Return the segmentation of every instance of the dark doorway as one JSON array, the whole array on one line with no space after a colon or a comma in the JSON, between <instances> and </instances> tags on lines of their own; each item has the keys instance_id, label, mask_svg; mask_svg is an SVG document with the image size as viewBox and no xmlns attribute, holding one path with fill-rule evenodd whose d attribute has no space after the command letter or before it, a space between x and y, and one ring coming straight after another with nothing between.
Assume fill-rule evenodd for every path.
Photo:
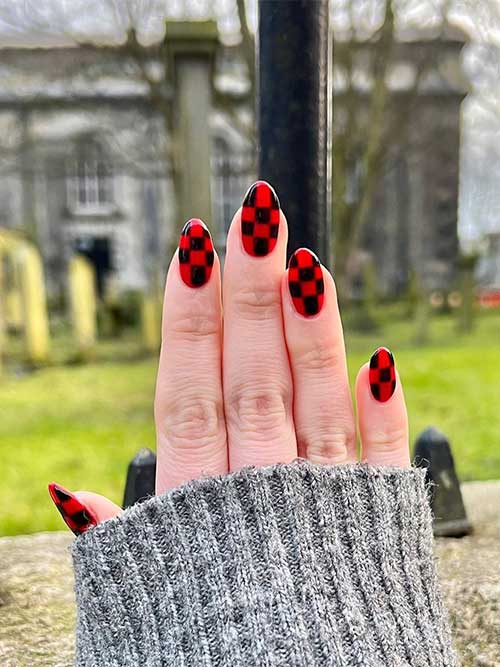
<instances>
[{"instance_id":1,"label":"dark doorway","mask_svg":"<svg viewBox=\"0 0 500 667\"><path fill-rule=\"evenodd\" d=\"M84 256L93 264L96 274L96 286L99 297L102 297L104 293L106 277L112 271L111 258L111 243L109 238L98 238L97 237L80 237L75 239L73 248L75 252Z\"/></svg>"}]
</instances>

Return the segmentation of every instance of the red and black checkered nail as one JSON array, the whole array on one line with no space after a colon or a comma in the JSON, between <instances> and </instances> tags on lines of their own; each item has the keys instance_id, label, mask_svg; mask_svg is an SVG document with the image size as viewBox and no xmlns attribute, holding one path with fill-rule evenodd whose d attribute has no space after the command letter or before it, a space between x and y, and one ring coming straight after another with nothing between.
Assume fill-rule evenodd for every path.
<instances>
[{"instance_id":1,"label":"red and black checkered nail","mask_svg":"<svg viewBox=\"0 0 500 667\"><path fill-rule=\"evenodd\" d=\"M191 219L184 226L181 233L179 244L179 255L180 271L182 279L189 287L200 287L207 283L210 278L214 261L214 249L212 239L209 231L205 224L199 219Z\"/></svg>"},{"instance_id":2,"label":"red and black checkered nail","mask_svg":"<svg viewBox=\"0 0 500 667\"><path fill-rule=\"evenodd\" d=\"M49 492L52 499L68 527L77 535L84 533L91 527L97 525L97 519L91 510L87 507L72 493L56 483L50 483L48 486Z\"/></svg>"},{"instance_id":3,"label":"red and black checkered nail","mask_svg":"<svg viewBox=\"0 0 500 667\"><path fill-rule=\"evenodd\" d=\"M289 261L288 282L290 292L294 306L298 313L306 317L310 317L319 313L324 303L324 283L322 269L318 257L312 252L305 248L300 248L294 252Z\"/></svg>"},{"instance_id":4,"label":"red and black checkered nail","mask_svg":"<svg viewBox=\"0 0 500 667\"><path fill-rule=\"evenodd\" d=\"M280 219L280 206L278 198L273 188L266 181L257 181L250 188L245 196L242 206L241 221L242 240L245 251L252 256L261 257L268 255L276 246L278 235Z\"/></svg>"},{"instance_id":5,"label":"red and black checkered nail","mask_svg":"<svg viewBox=\"0 0 500 667\"><path fill-rule=\"evenodd\" d=\"M394 357L390 351L386 347L381 347L375 351L370 360L369 379L372 394L377 401L382 402L388 401L392 396L396 388L396 377Z\"/></svg>"}]
</instances>

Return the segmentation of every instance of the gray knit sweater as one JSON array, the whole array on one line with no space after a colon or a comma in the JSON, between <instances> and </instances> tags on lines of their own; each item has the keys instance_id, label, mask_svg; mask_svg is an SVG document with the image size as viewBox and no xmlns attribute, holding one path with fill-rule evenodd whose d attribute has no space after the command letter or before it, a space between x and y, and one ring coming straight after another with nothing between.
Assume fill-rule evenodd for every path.
<instances>
[{"instance_id":1,"label":"gray knit sweater","mask_svg":"<svg viewBox=\"0 0 500 667\"><path fill-rule=\"evenodd\" d=\"M433 556L431 520L423 471L355 466L322 467L302 462L257 469L251 467L229 475L195 481L129 509L119 518L106 521L76 539L73 549L78 610L76 663L78 667L174 667L297 666L436 667L457 665L437 584Z\"/></svg>"}]
</instances>

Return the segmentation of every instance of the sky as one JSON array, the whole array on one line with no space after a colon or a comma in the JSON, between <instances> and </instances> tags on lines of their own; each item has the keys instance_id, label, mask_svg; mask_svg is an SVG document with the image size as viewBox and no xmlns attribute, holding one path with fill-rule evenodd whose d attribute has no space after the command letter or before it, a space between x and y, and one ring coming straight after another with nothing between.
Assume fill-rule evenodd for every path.
<instances>
[{"instance_id":1,"label":"sky","mask_svg":"<svg viewBox=\"0 0 500 667\"><path fill-rule=\"evenodd\" d=\"M464 51L464 67L472 83L473 93L464 103L463 112L462 153L459 216L460 236L465 247L473 246L488 231L500 231L500 106L500 0L452 0L455 4L454 19L468 31L475 44ZM133 24L140 40L147 45L163 38L165 18L217 18L223 40L230 43L238 40L239 24L235 0L0 0L0 46L61 46L91 39L97 43L120 43L126 39L127 31ZM442 0L413 0L409 3L411 20L418 20L425 15L428 23L436 5ZM376 17L378 0L355 0L362 3L360 17ZM347 15L345 9L349 0L335 0L335 24L341 26ZM257 17L257 0L247 0L247 14L251 28L255 29Z\"/></svg>"}]
</instances>

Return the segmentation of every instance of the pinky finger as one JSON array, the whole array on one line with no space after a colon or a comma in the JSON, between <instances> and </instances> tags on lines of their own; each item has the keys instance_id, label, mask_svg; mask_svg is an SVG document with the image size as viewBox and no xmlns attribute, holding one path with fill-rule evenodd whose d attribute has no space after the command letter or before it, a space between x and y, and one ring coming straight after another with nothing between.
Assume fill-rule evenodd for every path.
<instances>
[{"instance_id":1,"label":"pinky finger","mask_svg":"<svg viewBox=\"0 0 500 667\"><path fill-rule=\"evenodd\" d=\"M51 483L48 487L49 493L53 501L65 522L72 532L79 535L85 532L90 528L106 520L120 515L123 511L120 507L103 496L90 492L85 491L73 493L56 483Z\"/></svg>"},{"instance_id":2,"label":"pinky finger","mask_svg":"<svg viewBox=\"0 0 500 667\"><path fill-rule=\"evenodd\" d=\"M405 467L410 467L408 420L403 390L394 363L394 358L387 348L379 348L372 356L370 363L363 366L358 375L356 383L356 392L359 430L361 442L361 461L371 465Z\"/></svg>"}]
</instances>

